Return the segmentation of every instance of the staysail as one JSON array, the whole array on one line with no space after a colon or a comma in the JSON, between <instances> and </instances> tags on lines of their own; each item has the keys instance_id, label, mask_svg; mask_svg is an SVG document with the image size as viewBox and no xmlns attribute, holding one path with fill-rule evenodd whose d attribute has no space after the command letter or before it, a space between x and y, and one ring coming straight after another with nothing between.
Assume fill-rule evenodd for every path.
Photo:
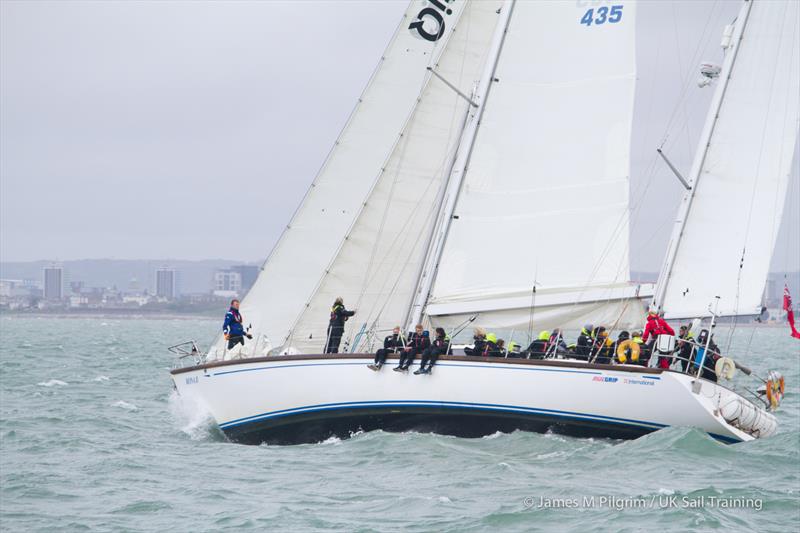
<instances>
[{"instance_id":1,"label":"staysail","mask_svg":"<svg viewBox=\"0 0 800 533\"><path fill-rule=\"evenodd\" d=\"M571 327L590 320L626 324L642 319L637 287L629 286L629 165L636 71L635 52L635 3L629 0L594 8L583 2L539 1L516 2L479 130L425 312L433 324L451 324L478 312L480 324L495 328L523 327L535 311L536 325Z\"/></svg>"},{"instance_id":2,"label":"staysail","mask_svg":"<svg viewBox=\"0 0 800 533\"><path fill-rule=\"evenodd\" d=\"M727 43L726 56L712 105L689 178L692 188L684 197L659 283L655 304L663 309L667 318L707 317L710 308L719 296L718 315L751 315L760 313L763 293L782 215L800 117L800 2L793 0L745 1L737 19L732 41Z\"/></svg>"},{"instance_id":3,"label":"staysail","mask_svg":"<svg viewBox=\"0 0 800 533\"><path fill-rule=\"evenodd\" d=\"M409 5L392 39L344 128L294 216L268 257L256 282L242 302L241 310L247 324L252 324L251 333L258 337L267 336L273 346L281 346L289 336L290 329L304 311L349 230L357 219L368 196L386 167L388 159L402 140L401 135L430 77L427 67L434 65L454 33L452 29L465 7L465 2L454 2L441 9L426 1L414 0ZM222 339L218 339L211 351L221 358L224 354ZM437 122L436 128L448 127ZM316 341L317 350L323 345Z\"/></svg>"},{"instance_id":4,"label":"staysail","mask_svg":"<svg viewBox=\"0 0 800 533\"><path fill-rule=\"evenodd\" d=\"M456 21L448 27L449 38L439 59L430 66L438 76L430 76L411 116L404 128L394 132L402 135L339 250L291 331L287 345L302 352L320 350L324 346L330 308L335 298L341 295L348 307L357 309L357 315L347 322L344 339L357 340L359 330L369 334L359 337L365 341L380 336L403 321L408 310L427 249L427 236L435 219L442 192L460 141L470 103L467 97L479 77L487 58L488 45L497 23L501 1L467 2ZM349 346L349 350L369 348L364 341L358 346Z\"/></svg>"}]
</instances>

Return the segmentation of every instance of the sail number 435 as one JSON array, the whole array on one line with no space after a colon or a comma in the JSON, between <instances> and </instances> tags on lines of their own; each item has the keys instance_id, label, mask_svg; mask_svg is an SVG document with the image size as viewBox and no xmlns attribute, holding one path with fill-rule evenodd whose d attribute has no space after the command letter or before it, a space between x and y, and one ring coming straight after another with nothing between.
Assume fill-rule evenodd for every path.
<instances>
[{"instance_id":1,"label":"sail number 435","mask_svg":"<svg viewBox=\"0 0 800 533\"><path fill-rule=\"evenodd\" d=\"M607 23L617 23L621 21L623 12L622 12L624 5L616 5L609 7L603 6L596 9L592 8L588 9L580 20L580 24L590 26L594 23L596 25L601 25Z\"/></svg>"}]
</instances>

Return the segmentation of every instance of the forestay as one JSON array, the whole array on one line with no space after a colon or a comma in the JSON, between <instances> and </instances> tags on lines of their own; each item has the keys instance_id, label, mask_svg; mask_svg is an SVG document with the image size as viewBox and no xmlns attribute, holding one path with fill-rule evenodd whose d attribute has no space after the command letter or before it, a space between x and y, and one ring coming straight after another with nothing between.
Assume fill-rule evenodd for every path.
<instances>
[{"instance_id":1,"label":"forestay","mask_svg":"<svg viewBox=\"0 0 800 533\"><path fill-rule=\"evenodd\" d=\"M489 97L427 309L432 323L448 323L480 311L479 323L491 327L518 327L529 322L531 306L535 304L538 325L572 326L587 318L628 324L641 319L641 305L632 299L637 291L629 285L629 165L635 82L635 2L623 1L598 7L582 2L516 2L498 65L495 83ZM538 295L531 295L535 283Z\"/></svg>"},{"instance_id":2,"label":"forestay","mask_svg":"<svg viewBox=\"0 0 800 533\"><path fill-rule=\"evenodd\" d=\"M442 189L450 170L470 103L439 78L430 77L405 128L395 127L393 134L402 136L336 255L292 330L287 346L306 354L323 349L331 304L337 296L342 296L348 307L357 309L357 314L347 322L344 340L355 340L362 328L374 339L403 321L408 310L427 248L427 239L436 216ZM458 19L449 20L445 36L448 40L440 58L433 66L438 74L465 94L469 95L485 64L490 41L498 19L499 1L468 2ZM350 346L351 350L369 348L363 341L359 346ZM452 2L449 6L455 10L465 2ZM416 30L409 28L400 30L414 36Z\"/></svg>"},{"instance_id":3,"label":"forestay","mask_svg":"<svg viewBox=\"0 0 800 533\"><path fill-rule=\"evenodd\" d=\"M800 4L794 0L751 1L749 18L744 10L736 24L745 24L741 41L731 68L727 87L718 87L722 98L716 121L713 108L706 127L712 129L707 151L701 145L693 165L694 186L683 202L694 196L680 236L680 219L671 246L677 246L672 271L665 271L663 308L668 318L705 316L718 295L720 315L748 315L760 313L763 293L785 201L787 186L798 129L800 99Z\"/></svg>"},{"instance_id":4,"label":"forestay","mask_svg":"<svg viewBox=\"0 0 800 533\"><path fill-rule=\"evenodd\" d=\"M259 277L242 303L241 309L246 323L253 326L252 333L257 336L267 335L273 346L279 346L287 339L291 326L305 308L346 234L360 212L365 200L398 142L400 135L429 77L426 67L435 62L452 34L450 30L461 15L465 2L453 2L449 14L437 10L435 15L428 11L430 4L416 0L410 3L397 30L348 121L298 209L265 263ZM217 339L211 355L223 356L222 341ZM446 30L440 36L439 28Z\"/></svg>"}]
</instances>

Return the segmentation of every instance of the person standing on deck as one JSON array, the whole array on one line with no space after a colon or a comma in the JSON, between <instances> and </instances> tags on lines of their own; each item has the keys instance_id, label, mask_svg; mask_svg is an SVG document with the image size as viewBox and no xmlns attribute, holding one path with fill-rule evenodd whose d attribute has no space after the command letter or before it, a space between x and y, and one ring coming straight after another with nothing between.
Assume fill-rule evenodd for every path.
<instances>
[{"instance_id":1,"label":"person standing on deck","mask_svg":"<svg viewBox=\"0 0 800 533\"><path fill-rule=\"evenodd\" d=\"M339 347L344 330L344 325L348 318L354 316L355 310L349 311L345 308L342 297L337 297L331 309L330 318L327 334L327 338L324 353L338 353Z\"/></svg>"},{"instance_id":2,"label":"person standing on deck","mask_svg":"<svg viewBox=\"0 0 800 533\"><path fill-rule=\"evenodd\" d=\"M675 350L678 355L682 371L686 372L689 365L694 348L693 341L694 343L694 336L689 325L684 325L679 327L679 339Z\"/></svg>"},{"instance_id":3,"label":"person standing on deck","mask_svg":"<svg viewBox=\"0 0 800 533\"><path fill-rule=\"evenodd\" d=\"M651 348L651 353L654 344L659 335L675 335L675 330L657 313L652 311L648 313L647 322L642 339L644 343ZM671 357L658 356L658 367L664 369L668 369L671 362Z\"/></svg>"},{"instance_id":4,"label":"person standing on deck","mask_svg":"<svg viewBox=\"0 0 800 533\"><path fill-rule=\"evenodd\" d=\"M238 299L232 299L229 309L225 316L223 327L223 331L224 337L227 342L227 349L230 350L239 344L244 345L244 338L252 339L252 335L245 331L242 324L242 317L239 311L240 303Z\"/></svg>"}]
</instances>

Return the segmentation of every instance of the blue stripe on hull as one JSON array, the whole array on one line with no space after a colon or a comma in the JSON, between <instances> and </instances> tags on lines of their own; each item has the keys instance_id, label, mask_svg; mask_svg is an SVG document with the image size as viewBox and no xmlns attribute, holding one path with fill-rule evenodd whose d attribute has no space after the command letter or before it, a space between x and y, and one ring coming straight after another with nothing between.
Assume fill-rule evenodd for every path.
<instances>
[{"instance_id":1,"label":"blue stripe on hull","mask_svg":"<svg viewBox=\"0 0 800 533\"><path fill-rule=\"evenodd\" d=\"M530 425L525 421L532 421L549 430L551 425L575 429L595 428L593 433L600 437L628 438L640 436L667 426L658 423L564 411L515 406L458 402L408 401L351 402L332 404L323 404L271 412L235 420L220 424L220 428L235 440L258 443L260 434L269 435L278 426L283 436L273 440L279 443L294 443L286 427L317 424L321 425L318 441L333 435L346 437L349 431L355 431L363 427L362 422L366 423L369 429L382 428L379 422L377 427L368 426L377 418L402 416L406 419L404 429L414 429L413 416L430 423L434 413L450 412L463 418L468 417L482 419L485 431L472 429L475 435L463 435L456 431L447 430L443 433L461 436L475 436L515 427L523 429ZM347 417L350 423L340 425L345 431L332 431L325 428L325 419L333 420L339 417ZM726 443L737 443L738 439L710 433L712 437ZM313 438L296 442L313 442ZM263 441L270 442L270 437L265 437ZM563 431L569 435L576 432ZM512 419L522 423L515 424Z\"/></svg>"}]
</instances>

